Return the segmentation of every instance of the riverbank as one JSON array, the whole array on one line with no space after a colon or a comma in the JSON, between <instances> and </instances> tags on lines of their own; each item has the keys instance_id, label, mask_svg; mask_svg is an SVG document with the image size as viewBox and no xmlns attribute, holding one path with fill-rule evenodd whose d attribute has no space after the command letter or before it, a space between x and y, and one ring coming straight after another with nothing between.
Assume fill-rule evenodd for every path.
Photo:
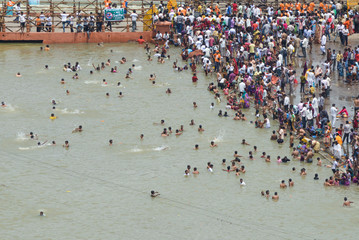
<instances>
[{"instance_id":1,"label":"riverbank","mask_svg":"<svg viewBox=\"0 0 359 240\"><path fill-rule=\"evenodd\" d=\"M88 37L87 33L65 33L57 32L53 33L41 32L20 33L6 32L0 34L0 43L3 42L32 43L54 44L69 43L73 44L78 43L101 43L99 42L108 43L123 43L131 41L135 41L142 36L145 41L151 41L152 37L152 31L147 31L145 32L91 32Z\"/></svg>"}]
</instances>

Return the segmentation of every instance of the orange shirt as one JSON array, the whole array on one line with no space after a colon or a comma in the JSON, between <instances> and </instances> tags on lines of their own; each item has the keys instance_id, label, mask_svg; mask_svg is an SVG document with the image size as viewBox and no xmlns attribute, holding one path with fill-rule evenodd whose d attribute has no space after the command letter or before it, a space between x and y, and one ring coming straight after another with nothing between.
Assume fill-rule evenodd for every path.
<instances>
[{"instance_id":1,"label":"orange shirt","mask_svg":"<svg viewBox=\"0 0 359 240\"><path fill-rule=\"evenodd\" d=\"M344 22L343 25L345 25L346 28L349 29L350 23L350 21L348 20Z\"/></svg>"},{"instance_id":2,"label":"orange shirt","mask_svg":"<svg viewBox=\"0 0 359 240\"><path fill-rule=\"evenodd\" d=\"M309 11L312 12L313 12L315 7L315 3L313 2L312 1L309 5Z\"/></svg>"},{"instance_id":3,"label":"orange shirt","mask_svg":"<svg viewBox=\"0 0 359 240\"><path fill-rule=\"evenodd\" d=\"M36 24L36 26L41 26L41 20L38 16L35 20Z\"/></svg>"},{"instance_id":4,"label":"orange shirt","mask_svg":"<svg viewBox=\"0 0 359 240\"><path fill-rule=\"evenodd\" d=\"M281 11L285 10L284 9L284 4L282 2L280 5Z\"/></svg>"},{"instance_id":5,"label":"orange shirt","mask_svg":"<svg viewBox=\"0 0 359 240\"><path fill-rule=\"evenodd\" d=\"M109 6L111 2L111 0L104 0L105 8L109 7Z\"/></svg>"},{"instance_id":6,"label":"orange shirt","mask_svg":"<svg viewBox=\"0 0 359 240\"><path fill-rule=\"evenodd\" d=\"M7 6L12 7L15 5L15 2L14 2L10 0L10 1L7 2Z\"/></svg>"},{"instance_id":7,"label":"orange shirt","mask_svg":"<svg viewBox=\"0 0 359 240\"><path fill-rule=\"evenodd\" d=\"M300 11L301 7L301 5L302 4L298 3L296 5L296 10Z\"/></svg>"},{"instance_id":8,"label":"orange shirt","mask_svg":"<svg viewBox=\"0 0 359 240\"><path fill-rule=\"evenodd\" d=\"M320 1L319 8L324 9L324 4L321 2Z\"/></svg>"},{"instance_id":9,"label":"orange shirt","mask_svg":"<svg viewBox=\"0 0 359 240\"><path fill-rule=\"evenodd\" d=\"M285 10L288 10L290 7L290 5L291 4L287 3L285 5Z\"/></svg>"},{"instance_id":10,"label":"orange shirt","mask_svg":"<svg viewBox=\"0 0 359 240\"><path fill-rule=\"evenodd\" d=\"M324 10L323 8L324 12L327 12L328 8L328 5L326 3L324 6Z\"/></svg>"},{"instance_id":11,"label":"orange shirt","mask_svg":"<svg viewBox=\"0 0 359 240\"><path fill-rule=\"evenodd\" d=\"M137 40L139 44L142 44L146 41L143 39L139 39Z\"/></svg>"},{"instance_id":12,"label":"orange shirt","mask_svg":"<svg viewBox=\"0 0 359 240\"><path fill-rule=\"evenodd\" d=\"M219 53L218 54L214 54L215 60L215 62L220 62L221 56Z\"/></svg>"}]
</instances>

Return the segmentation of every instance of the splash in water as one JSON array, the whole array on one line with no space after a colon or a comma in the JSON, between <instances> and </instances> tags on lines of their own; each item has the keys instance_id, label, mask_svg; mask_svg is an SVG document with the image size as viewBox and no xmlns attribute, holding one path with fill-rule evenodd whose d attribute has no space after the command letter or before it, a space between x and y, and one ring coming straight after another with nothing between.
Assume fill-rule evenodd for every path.
<instances>
[{"instance_id":1,"label":"splash in water","mask_svg":"<svg viewBox=\"0 0 359 240\"><path fill-rule=\"evenodd\" d=\"M16 140L19 141L24 141L29 139L29 136L28 138L24 132L18 132L17 135Z\"/></svg>"},{"instance_id":2,"label":"splash in water","mask_svg":"<svg viewBox=\"0 0 359 240\"><path fill-rule=\"evenodd\" d=\"M57 109L60 110L61 113L66 114L83 114L84 112L77 109L73 110L74 111L69 110L66 108L64 109Z\"/></svg>"},{"instance_id":3,"label":"splash in water","mask_svg":"<svg viewBox=\"0 0 359 240\"><path fill-rule=\"evenodd\" d=\"M218 135L214 137L211 141L218 143L219 142L223 142L224 140L225 131L221 129L218 134Z\"/></svg>"},{"instance_id":4,"label":"splash in water","mask_svg":"<svg viewBox=\"0 0 359 240\"><path fill-rule=\"evenodd\" d=\"M160 151L167 150L170 148L168 146L164 145L162 146L153 148L154 151Z\"/></svg>"}]
</instances>

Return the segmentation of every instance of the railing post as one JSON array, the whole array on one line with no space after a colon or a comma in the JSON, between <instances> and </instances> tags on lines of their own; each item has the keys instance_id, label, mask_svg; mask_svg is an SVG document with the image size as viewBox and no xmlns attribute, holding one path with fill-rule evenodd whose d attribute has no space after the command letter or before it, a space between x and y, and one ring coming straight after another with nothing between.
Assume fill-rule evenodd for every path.
<instances>
[{"instance_id":1,"label":"railing post","mask_svg":"<svg viewBox=\"0 0 359 240\"><path fill-rule=\"evenodd\" d=\"M104 13L104 7L103 9L101 2L100 4L100 8L101 14L100 18L101 16L100 20L102 24L101 25L101 29L102 27L101 31L104 32L105 32L105 28ZM111 26L111 32L112 30L112 24Z\"/></svg>"},{"instance_id":2,"label":"railing post","mask_svg":"<svg viewBox=\"0 0 359 240\"><path fill-rule=\"evenodd\" d=\"M55 21L54 23L55 19L54 12L54 8L52 0L50 0L50 12L52 20L51 31L52 32L56 31L55 30Z\"/></svg>"},{"instance_id":3,"label":"railing post","mask_svg":"<svg viewBox=\"0 0 359 240\"><path fill-rule=\"evenodd\" d=\"M6 8L6 4L4 0L2 4L3 6L2 16L1 23L2 27L1 28L1 32L5 32L6 30L5 22Z\"/></svg>"},{"instance_id":4,"label":"railing post","mask_svg":"<svg viewBox=\"0 0 359 240\"><path fill-rule=\"evenodd\" d=\"M27 15L26 13L27 17L26 22L26 32L30 32L30 19L29 21L30 13L30 9L29 0L26 0Z\"/></svg>"},{"instance_id":5,"label":"railing post","mask_svg":"<svg viewBox=\"0 0 359 240\"><path fill-rule=\"evenodd\" d=\"M76 16L76 4L75 0L73 0L73 9L74 19Z\"/></svg>"}]
</instances>

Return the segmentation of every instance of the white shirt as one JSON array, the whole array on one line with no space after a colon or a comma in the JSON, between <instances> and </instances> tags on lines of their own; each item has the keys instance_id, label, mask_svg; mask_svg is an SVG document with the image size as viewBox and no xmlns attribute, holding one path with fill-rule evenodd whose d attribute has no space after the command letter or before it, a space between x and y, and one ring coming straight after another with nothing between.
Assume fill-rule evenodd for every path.
<instances>
[{"instance_id":1,"label":"white shirt","mask_svg":"<svg viewBox=\"0 0 359 240\"><path fill-rule=\"evenodd\" d=\"M290 101L290 99L287 95L284 99L284 103L285 107L287 105L289 105Z\"/></svg>"},{"instance_id":2,"label":"white shirt","mask_svg":"<svg viewBox=\"0 0 359 240\"><path fill-rule=\"evenodd\" d=\"M338 111L335 107L331 107L330 111L332 116L336 116Z\"/></svg>"},{"instance_id":3,"label":"white shirt","mask_svg":"<svg viewBox=\"0 0 359 240\"><path fill-rule=\"evenodd\" d=\"M321 45L324 46L326 45L326 37L324 34L321 39Z\"/></svg>"},{"instance_id":4,"label":"white shirt","mask_svg":"<svg viewBox=\"0 0 359 240\"><path fill-rule=\"evenodd\" d=\"M19 21L22 23L25 23L26 22L25 15L20 15L19 17Z\"/></svg>"},{"instance_id":5,"label":"white shirt","mask_svg":"<svg viewBox=\"0 0 359 240\"><path fill-rule=\"evenodd\" d=\"M245 89L245 85L246 86L244 82L240 82L242 83L239 83L239 92L244 92Z\"/></svg>"},{"instance_id":6,"label":"white shirt","mask_svg":"<svg viewBox=\"0 0 359 240\"><path fill-rule=\"evenodd\" d=\"M132 21L136 21L138 17L138 14L136 13L132 13L130 16Z\"/></svg>"},{"instance_id":7,"label":"white shirt","mask_svg":"<svg viewBox=\"0 0 359 240\"><path fill-rule=\"evenodd\" d=\"M61 15L61 20L62 22L66 22L67 20L67 16L70 14L66 14L64 13L62 14Z\"/></svg>"}]
</instances>

